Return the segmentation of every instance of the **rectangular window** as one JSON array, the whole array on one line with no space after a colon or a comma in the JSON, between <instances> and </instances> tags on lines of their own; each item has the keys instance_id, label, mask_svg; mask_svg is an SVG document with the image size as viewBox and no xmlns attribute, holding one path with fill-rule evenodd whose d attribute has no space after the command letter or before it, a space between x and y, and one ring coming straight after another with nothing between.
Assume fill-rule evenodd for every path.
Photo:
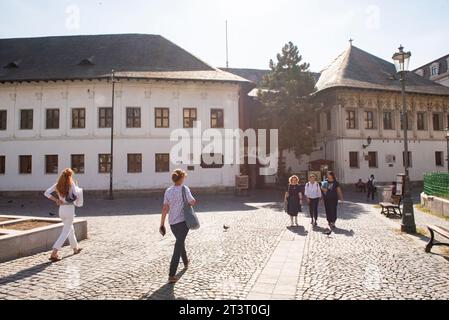
<instances>
[{"instance_id":1,"label":"rectangular window","mask_svg":"<svg viewBox=\"0 0 449 320\"><path fill-rule=\"evenodd\" d=\"M426 130L426 122L425 113L423 112L418 112L417 115L417 130L422 131Z\"/></svg>"},{"instance_id":2,"label":"rectangular window","mask_svg":"<svg viewBox=\"0 0 449 320\"><path fill-rule=\"evenodd\" d=\"M84 174L85 172L85 156L83 155L71 155L71 167L75 174Z\"/></svg>"},{"instance_id":3,"label":"rectangular window","mask_svg":"<svg viewBox=\"0 0 449 320\"><path fill-rule=\"evenodd\" d=\"M46 112L46 129L59 129L59 125L60 115L59 109L47 109Z\"/></svg>"},{"instance_id":4,"label":"rectangular window","mask_svg":"<svg viewBox=\"0 0 449 320\"><path fill-rule=\"evenodd\" d=\"M155 128L169 128L169 109L167 108L155 108Z\"/></svg>"},{"instance_id":5,"label":"rectangular window","mask_svg":"<svg viewBox=\"0 0 449 320\"><path fill-rule=\"evenodd\" d=\"M128 157L128 173L141 173L142 171L142 154L128 154L127 159Z\"/></svg>"},{"instance_id":6,"label":"rectangular window","mask_svg":"<svg viewBox=\"0 0 449 320\"><path fill-rule=\"evenodd\" d=\"M224 113L223 109L212 109L211 112L211 128L224 128Z\"/></svg>"},{"instance_id":7,"label":"rectangular window","mask_svg":"<svg viewBox=\"0 0 449 320\"><path fill-rule=\"evenodd\" d=\"M73 109L72 110L72 129L84 129L86 126L86 113L85 108L75 108Z\"/></svg>"},{"instance_id":8,"label":"rectangular window","mask_svg":"<svg viewBox=\"0 0 449 320\"><path fill-rule=\"evenodd\" d=\"M29 110L21 110L20 125L20 129L23 130L32 130L33 128L33 110L31 109L27 109Z\"/></svg>"},{"instance_id":9,"label":"rectangular window","mask_svg":"<svg viewBox=\"0 0 449 320\"><path fill-rule=\"evenodd\" d=\"M0 110L0 130L4 131L5 130L7 129L7 110Z\"/></svg>"},{"instance_id":10,"label":"rectangular window","mask_svg":"<svg viewBox=\"0 0 449 320\"><path fill-rule=\"evenodd\" d=\"M435 152L435 165L441 167L445 166L444 165L444 153L440 151L436 151L438 152Z\"/></svg>"},{"instance_id":11,"label":"rectangular window","mask_svg":"<svg viewBox=\"0 0 449 320\"><path fill-rule=\"evenodd\" d=\"M45 158L45 170L46 174L58 174L58 155L46 155Z\"/></svg>"},{"instance_id":12,"label":"rectangular window","mask_svg":"<svg viewBox=\"0 0 449 320\"><path fill-rule=\"evenodd\" d=\"M374 116L374 112L372 111L365 111L365 129L375 129Z\"/></svg>"},{"instance_id":13,"label":"rectangular window","mask_svg":"<svg viewBox=\"0 0 449 320\"><path fill-rule=\"evenodd\" d=\"M193 128L195 120L196 122L197 120L197 109L195 108L185 108L183 111L183 124L184 128Z\"/></svg>"},{"instance_id":14,"label":"rectangular window","mask_svg":"<svg viewBox=\"0 0 449 320\"><path fill-rule=\"evenodd\" d=\"M155 170L157 173L168 172L169 172L170 168L170 165L169 154L156 154L155 157Z\"/></svg>"},{"instance_id":15,"label":"rectangular window","mask_svg":"<svg viewBox=\"0 0 449 320\"><path fill-rule=\"evenodd\" d=\"M126 110L126 124L127 128L141 128L141 108L137 107L127 107Z\"/></svg>"},{"instance_id":16,"label":"rectangular window","mask_svg":"<svg viewBox=\"0 0 449 320\"><path fill-rule=\"evenodd\" d=\"M383 115L383 124L384 130L392 130L394 129L393 126L392 112L384 112Z\"/></svg>"},{"instance_id":17,"label":"rectangular window","mask_svg":"<svg viewBox=\"0 0 449 320\"><path fill-rule=\"evenodd\" d=\"M347 117L346 118L346 128L349 129L356 129L356 112L353 110L347 110L346 113Z\"/></svg>"},{"instance_id":18,"label":"rectangular window","mask_svg":"<svg viewBox=\"0 0 449 320\"><path fill-rule=\"evenodd\" d=\"M411 168L412 166L412 152L409 151L408 154L408 168ZM404 167L406 162L405 157L405 152L401 153L403 154L403 165Z\"/></svg>"},{"instance_id":19,"label":"rectangular window","mask_svg":"<svg viewBox=\"0 0 449 320\"><path fill-rule=\"evenodd\" d=\"M377 168L378 166L378 159L377 152L368 152L368 162L369 168Z\"/></svg>"},{"instance_id":20,"label":"rectangular window","mask_svg":"<svg viewBox=\"0 0 449 320\"><path fill-rule=\"evenodd\" d=\"M0 174L3 175L5 174L6 170L6 157L3 155L1 155L0 158Z\"/></svg>"},{"instance_id":21,"label":"rectangular window","mask_svg":"<svg viewBox=\"0 0 449 320\"><path fill-rule=\"evenodd\" d=\"M32 156L30 155L23 155L19 156L19 173L22 174L31 174L32 172Z\"/></svg>"},{"instance_id":22,"label":"rectangular window","mask_svg":"<svg viewBox=\"0 0 449 320\"><path fill-rule=\"evenodd\" d=\"M98 168L98 172L101 173L110 173L111 171L111 155L109 154L99 154Z\"/></svg>"},{"instance_id":23,"label":"rectangular window","mask_svg":"<svg viewBox=\"0 0 449 320\"><path fill-rule=\"evenodd\" d=\"M407 112L407 130L412 130L413 126L413 115L409 112ZM401 130L404 130L404 120L402 117L401 121ZM402 116L402 112L401 115Z\"/></svg>"},{"instance_id":24,"label":"rectangular window","mask_svg":"<svg viewBox=\"0 0 449 320\"><path fill-rule=\"evenodd\" d=\"M350 169L351 168L359 168L359 153L357 152L349 152Z\"/></svg>"},{"instance_id":25,"label":"rectangular window","mask_svg":"<svg viewBox=\"0 0 449 320\"><path fill-rule=\"evenodd\" d=\"M103 107L98 109L98 117L99 121L98 126L100 128L111 128L112 126L112 111L113 111L111 107Z\"/></svg>"},{"instance_id":26,"label":"rectangular window","mask_svg":"<svg viewBox=\"0 0 449 320\"><path fill-rule=\"evenodd\" d=\"M202 154L201 159L201 167L205 169L214 169L223 168L224 166L224 158L223 154L216 154L212 153L210 154Z\"/></svg>"},{"instance_id":27,"label":"rectangular window","mask_svg":"<svg viewBox=\"0 0 449 320\"><path fill-rule=\"evenodd\" d=\"M332 120L331 111L327 111L326 114L326 118L327 130L330 131L332 130Z\"/></svg>"},{"instance_id":28,"label":"rectangular window","mask_svg":"<svg viewBox=\"0 0 449 320\"><path fill-rule=\"evenodd\" d=\"M444 130L443 119L442 115L439 113L435 113L432 115L433 129L435 131L440 131Z\"/></svg>"}]
</instances>

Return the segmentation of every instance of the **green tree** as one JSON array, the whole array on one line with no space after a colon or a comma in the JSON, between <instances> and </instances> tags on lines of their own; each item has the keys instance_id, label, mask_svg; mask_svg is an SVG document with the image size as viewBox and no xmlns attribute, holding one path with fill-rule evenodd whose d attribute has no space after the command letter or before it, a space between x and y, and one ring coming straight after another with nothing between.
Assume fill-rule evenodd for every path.
<instances>
[{"instance_id":1,"label":"green tree","mask_svg":"<svg viewBox=\"0 0 449 320\"><path fill-rule=\"evenodd\" d=\"M271 72L265 76L261 84L261 90L259 90L259 97L262 104L262 109L258 117L258 122L261 127L279 128L279 151L280 157L278 174L281 178L285 173L285 165L282 160L283 156L283 151L288 150L293 151L297 157L307 154L311 154L314 147L314 136L311 124L316 117L315 108L310 95L315 91L315 80L309 69L310 65L304 62L297 47L291 41L282 48L282 52L277 55L277 63L270 59L270 66Z\"/></svg>"}]
</instances>

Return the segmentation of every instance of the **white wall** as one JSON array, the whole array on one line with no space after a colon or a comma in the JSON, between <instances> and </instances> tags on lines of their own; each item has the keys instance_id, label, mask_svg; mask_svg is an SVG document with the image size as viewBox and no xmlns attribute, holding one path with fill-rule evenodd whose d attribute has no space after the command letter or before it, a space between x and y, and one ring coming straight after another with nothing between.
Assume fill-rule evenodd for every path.
<instances>
[{"instance_id":1,"label":"white wall","mask_svg":"<svg viewBox=\"0 0 449 320\"><path fill-rule=\"evenodd\" d=\"M88 190L98 190L107 189L109 185L109 174L98 174L98 154L109 153L109 139L110 129L98 129L98 108L111 106L111 85L106 82L68 82L70 83L0 85L0 110L8 110L7 131L0 131L0 155L6 155L6 174L0 176L0 191L32 191L43 190L56 180L56 175L45 175L45 154L59 154L59 171L70 166L70 154L85 154L85 173L77 176L80 184ZM202 121L203 130L210 127L210 109L217 108L224 109L225 128L239 129L238 98L239 87L233 84L152 82L124 81L116 85L115 118L116 137L114 156L114 185L116 189L141 189L162 188L170 185L170 175L166 173L155 173L155 162L154 158L156 153L169 153L171 145L169 139L171 131L183 126L182 108L197 108L198 120ZM189 172L188 182L192 187L235 186L234 178L239 172L239 166L235 165L217 169L203 169L197 164L195 171ZM170 108L170 129L154 128L154 110L158 107ZM143 153L143 172L139 174L127 174L127 153ZM45 112L46 108L60 108L60 128L56 130L45 130ZM126 128L126 107L140 107L142 127L137 129ZM86 108L86 129L71 129L71 108ZM19 130L20 109L34 109L34 123L33 130ZM31 175L19 175L18 155L33 155L33 171ZM186 165L171 163L170 169L180 168L187 169Z\"/></svg>"}]
</instances>

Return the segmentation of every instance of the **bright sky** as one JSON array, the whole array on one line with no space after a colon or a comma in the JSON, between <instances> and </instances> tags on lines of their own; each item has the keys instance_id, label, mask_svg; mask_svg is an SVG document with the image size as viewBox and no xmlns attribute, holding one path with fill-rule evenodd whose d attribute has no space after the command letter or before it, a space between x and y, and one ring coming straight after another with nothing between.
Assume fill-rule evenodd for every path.
<instances>
[{"instance_id":1,"label":"bright sky","mask_svg":"<svg viewBox=\"0 0 449 320\"><path fill-rule=\"evenodd\" d=\"M267 68L270 57L274 58L285 42L292 41L298 45L305 60L310 63L312 71L319 71L328 64L347 47L349 38L354 38L354 45L385 59L389 59L400 44L412 52L412 68L418 67L449 53L449 0L306 0L95 0L0 0L0 38L87 34L135 33L160 34L214 66L220 67L225 65L225 20L229 22L230 67Z\"/></svg>"}]
</instances>

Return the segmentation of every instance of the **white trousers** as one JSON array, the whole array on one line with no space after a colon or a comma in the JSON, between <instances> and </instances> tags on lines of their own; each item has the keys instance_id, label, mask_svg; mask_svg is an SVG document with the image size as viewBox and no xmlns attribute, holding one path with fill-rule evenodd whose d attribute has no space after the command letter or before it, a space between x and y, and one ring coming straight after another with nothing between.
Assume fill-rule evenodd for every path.
<instances>
[{"instance_id":1,"label":"white trousers","mask_svg":"<svg viewBox=\"0 0 449 320\"><path fill-rule=\"evenodd\" d=\"M72 249L76 249L78 247L78 243L76 239L75 232L73 224L75 215L75 206L71 205L64 206L59 206L59 216L63 223L63 228L61 233L54 245L53 248L54 249L60 250L63 246L68 237L69 242Z\"/></svg>"}]
</instances>

